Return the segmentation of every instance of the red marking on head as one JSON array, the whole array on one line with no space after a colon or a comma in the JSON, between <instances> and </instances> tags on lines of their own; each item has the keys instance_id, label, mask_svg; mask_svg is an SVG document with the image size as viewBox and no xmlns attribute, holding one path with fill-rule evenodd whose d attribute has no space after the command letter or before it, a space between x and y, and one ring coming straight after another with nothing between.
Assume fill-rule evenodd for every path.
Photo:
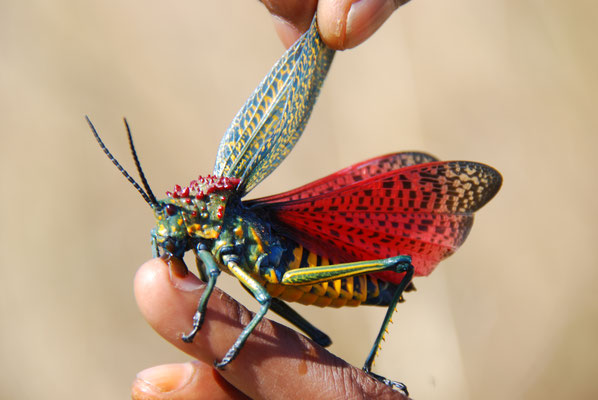
<instances>
[{"instance_id":1,"label":"red marking on head","mask_svg":"<svg viewBox=\"0 0 598 400\"><path fill-rule=\"evenodd\" d=\"M236 178L222 177L218 177L211 175L200 176L195 180L190 181L189 186L185 187L181 187L180 185L175 185L173 192L167 192L167 197L178 198L183 198L194 197L199 200L203 199L205 196L217 191L226 190L232 190L236 188L240 182L240 179ZM226 196L221 196L220 201L226 201Z\"/></svg>"}]
</instances>

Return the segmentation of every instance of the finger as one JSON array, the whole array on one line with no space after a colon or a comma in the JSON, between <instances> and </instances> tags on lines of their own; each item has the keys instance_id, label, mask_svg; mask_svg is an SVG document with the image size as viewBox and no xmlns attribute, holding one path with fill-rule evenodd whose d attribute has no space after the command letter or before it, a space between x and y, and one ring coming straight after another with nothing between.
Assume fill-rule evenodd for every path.
<instances>
[{"instance_id":1,"label":"finger","mask_svg":"<svg viewBox=\"0 0 598 400\"><path fill-rule=\"evenodd\" d=\"M317 6L318 27L323 40L331 48L341 50L355 47L370 37L390 16L400 6L408 2L410 0L323 0L317 1L291 0L262 0L274 17L275 27L280 38L288 48L301 34L307 30Z\"/></svg>"},{"instance_id":2,"label":"finger","mask_svg":"<svg viewBox=\"0 0 598 400\"><path fill-rule=\"evenodd\" d=\"M318 24L321 35L324 41L329 47L340 50L356 47L370 37L390 16L400 6L408 2L410 0L321 0L318 5Z\"/></svg>"},{"instance_id":3,"label":"finger","mask_svg":"<svg viewBox=\"0 0 598 400\"><path fill-rule=\"evenodd\" d=\"M283 43L288 49L309 27L316 11L317 4L317 0L262 0L262 2L273 16L274 26L278 35Z\"/></svg>"},{"instance_id":4,"label":"finger","mask_svg":"<svg viewBox=\"0 0 598 400\"><path fill-rule=\"evenodd\" d=\"M132 400L224 400L247 399L247 397L227 382L214 370L212 366L198 361L188 363L160 365L141 371L133 383L132 390Z\"/></svg>"},{"instance_id":5,"label":"finger","mask_svg":"<svg viewBox=\"0 0 598 400\"><path fill-rule=\"evenodd\" d=\"M373 379L358 369L346 363L291 329L265 319L257 326L236 359L219 372L226 380L251 398L321 398L324 393L327 398L365 397L370 398L403 398L400 394ZM189 273L185 274L186 268L177 259L172 259L169 266L163 259L154 259L143 265L137 273L135 281L135 293L140 309L153 328L166 339L182 350L207 364L220 359L234 342L252 316L250 312L216 288L209 301L204 324L193 343L184 343L180 336L191 329L191 318L204 287L203 283Z\"/></svg>"}]
</instances>

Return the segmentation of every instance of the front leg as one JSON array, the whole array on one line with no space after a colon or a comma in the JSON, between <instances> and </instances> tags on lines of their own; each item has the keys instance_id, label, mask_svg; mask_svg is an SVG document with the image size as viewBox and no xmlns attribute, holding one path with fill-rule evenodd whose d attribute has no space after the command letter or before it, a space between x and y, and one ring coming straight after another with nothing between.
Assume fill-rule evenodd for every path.
<instances>
[{"instance_id":1,"label":"front leg","mask_svg":"<svg viewBox=\"0 0 598 400\"><path fill-rule=\"evenodd\" d=\"M182 336L182 340L187 343L191 342L202 326L205 316L205 312L209 298L215 286L217 279L221 272L212 254L208 250L203 247L199 246L196 253L196 257L202 262L205 269L205 275L207 275L207 286L202 295L197 307L196 312L193 317L193 328L189 333Z\"/></svg>"},{"instance_id":2,"label":"front leg","mask_svg":"<svg viewBox=\"0 0 598 400\"><path fill-rule=\"evenodd\" d=\"M160 257L160 252L159 247L157 241L156 235L152 229L151 240L152 252L152 256L153 258L157 258Z\"/></svg>"}]
</instances>

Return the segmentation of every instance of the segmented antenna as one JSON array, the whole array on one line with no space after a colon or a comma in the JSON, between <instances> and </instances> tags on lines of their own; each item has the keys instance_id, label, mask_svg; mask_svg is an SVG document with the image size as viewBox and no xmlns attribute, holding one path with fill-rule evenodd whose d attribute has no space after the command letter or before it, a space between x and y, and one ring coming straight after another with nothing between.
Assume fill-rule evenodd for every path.
<instances>
[{"instance_id":1,"label":"segmented antenna","mask_svg":"<svg viewBox=\"0 0 598 400\"><path fill-rule=\"evenodd\" d=\"M130 175L121 165L114 157L107 148L101 139L89 117L85 116L87 122L90 127L93 134L96 140L100 146L103 151L112 162L123 175L134 187L142 196L147 203L154 208L159 205L152 192L152 197L150 198L143 189ZM132 149L139 171L141 168L138 163L138 162L134 148ZM130 133L128 125L125 119L125 123L130 137ZM141 175L143 180L145 180L144 176Z\"/></svg>"},{"instance_id":2,"label":"segmented antenna","mask_svg":"<svg viewBox=\"0 0 598 400\"><path fill-rule=\"evenodd\" d=\"M150 187L148 182L143 171L135 149L130 128L127 119L123 118L124 123L126 128L130 147L135 163L136 167L144 188L151 201L154 206L158 206L158 202Z\"/></svg>"}]
</instances>

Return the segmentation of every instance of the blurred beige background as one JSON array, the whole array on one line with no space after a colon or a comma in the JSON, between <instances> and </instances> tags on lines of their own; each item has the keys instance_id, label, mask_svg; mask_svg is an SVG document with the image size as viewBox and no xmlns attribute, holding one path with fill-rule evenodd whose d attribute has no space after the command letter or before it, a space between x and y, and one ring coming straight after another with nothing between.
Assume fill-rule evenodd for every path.
<instances>
[{"instance_id":1,"label":"blurred beige background","mask_svg":"<svg viewBox=\"0 0 598 400\"><path fill-rule=\"evenodd\" d=\"M358 161L393 150L423 149L444 159L464 159L485 162L502 171L505 183L497 198L479 213L472 233L463 248L428 277L417 280L417 288L400 307L375 371L406 383L418 399L491 399L598 398L597 186L598 70L597 35L598 7L594 1L479 0L435 1L414 0L391 18L373 38L355 50L338 53L306 133L286 162L251 195L266 195L295 187ZM154 222L149 208L98 149L82 117L88 113L117 157L132 171L121 116L129 118L140 154L153 189L159 193L211 170L218 143L234 114L283 50L273 31L269 15L257 1L231 0L227 2L131 0L30 1L0 0L0 314L0 399L127 399L135 372L155 364L187 359L163 341L143 322L133 299L132 280L137 267L150 257L149 232ZM369 308L335 310L300 308L335 340L331 351L361 366L385 310ZM232 278L224 277L220 286L250 307L256 308Z\"/></svg>"}]
</instances>

